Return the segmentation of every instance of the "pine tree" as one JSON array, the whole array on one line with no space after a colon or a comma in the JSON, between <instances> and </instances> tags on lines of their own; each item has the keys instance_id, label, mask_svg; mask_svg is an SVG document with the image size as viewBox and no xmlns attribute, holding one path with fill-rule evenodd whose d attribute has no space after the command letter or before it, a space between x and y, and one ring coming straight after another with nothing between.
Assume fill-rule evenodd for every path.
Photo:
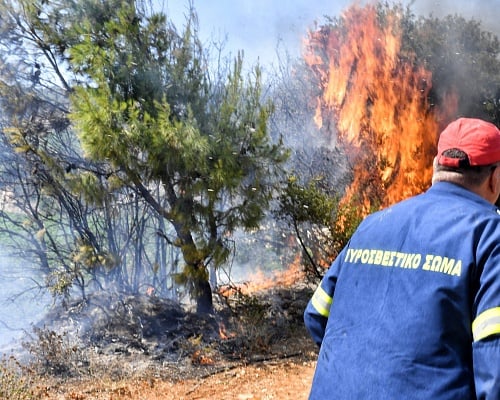
<instances>
[{"instance_id":1,"label":"pine tree","mask_svg":"<svg viewBox=\"0 0 500 400\"><path fill-rule=\"evenodd\" d=\"M74 28L74 36L82 39L69 48L72 68L87 79L74 87L71 118L77 128L86 155L93 160L109 163L118 178L142 198L173 227L174 237L164 236L167 241L181 250L185 265L177 280L190 287L200 313L212 310L212 299L207 266L211 263L218 268L229 256L228 236L238 227L249 229L257 228L272 197L276 175L287 154L281 143L271 143L266 125L273 106L262 102L260 70L255 68L250 80L244 78L242 55L238 56L225 79L211 81L206 57L196 34L196 15L192 12L181 35L159 14L146 15L129 1L115 1L112 6L95 2L93 9L84 8ZM160 198L151 190L158 185L162 188Z\"/></svg>"}]
</instances>

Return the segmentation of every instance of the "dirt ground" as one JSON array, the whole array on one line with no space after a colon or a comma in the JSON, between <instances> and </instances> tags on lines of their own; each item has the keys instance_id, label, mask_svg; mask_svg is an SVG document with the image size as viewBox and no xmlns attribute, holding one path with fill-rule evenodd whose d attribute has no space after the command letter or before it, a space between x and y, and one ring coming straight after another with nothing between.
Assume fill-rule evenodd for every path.
<instances>
[{"instance_id":1,"label":"dirt ground","mask_svg":"<svg viewBox=\"0 0 500 400\"><path fill-rule=\"evenodd\" d=\"M145 378L121 380L116 381L82 380L56 384L41 384L37 389L40 399L55 400L116 400L123 399L146 400L192 400L201 399L228 400L296 400L307 399L315 365L315 361L285 360L278 360L250 365L242 365L203 377L192 379L181 380L174 382L163 378Z\"/></svg>"},{"instance_id":2,"label":"dirt ground","mask_svg":"<svg viewBox=\"0 0 500 400\"><path fill-rule=\"evenodd\" d=\"M311 294L309 290L275 288L257 297L245 298L231 309L235 311L228 316L222 313L204 317L186 312L171 302L143 296L129 296L117 298L114 302L103 302L102 296L89 299L83 304L71 307L50 318L51 327L38 330L38 338L29 349L35 361L31 364L38 373L29 385L36 399L49 400L193 400L198 399L231 400L307 400L317 356L317 348L303 327L302 312ZM77 331L81 336L71 335Z\"/></svg>"}]
</instances>

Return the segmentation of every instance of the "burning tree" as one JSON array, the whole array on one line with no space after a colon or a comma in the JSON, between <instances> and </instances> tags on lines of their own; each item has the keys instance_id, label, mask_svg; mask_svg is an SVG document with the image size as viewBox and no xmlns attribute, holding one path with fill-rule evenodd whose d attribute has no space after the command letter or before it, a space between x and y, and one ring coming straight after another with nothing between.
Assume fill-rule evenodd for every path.
<instances>
[{"instance_id":1,"label":"burning tree","mask_svg":"<svg viewBox=\"0 0 500 400\"><path fill-rule=\"evenodd\" d=\"M293 76L285 76L279 87L279 96L295 102L302 98L303 104L290 108L278 101L281 112L277 118L287 118L279 126L295 126L286 137L286 144L295 149L290 160L298 178L283 194L282 210L303 239L310 236L311 225L316 231L314 237L321 236L316 232L329 233L325 243L342 233L334 206L328 216L316 211L311 205L319 203L323 211L329 209L324 200L318 203L318 198L342 197L341 205L353 211L350 205L359 204L363 214L421 192L431 184L432 165L438 133L450 120L462 115L481 117L498 123L500 78L499 43L495 35L482 31L479 22L451 15L443 19L422 17L416 18L409 8L385 3L376 3L362 7L357 5L349 6L339 17L327 18L326 23L311 31L304 42L305 65L293 65ZM296 110L311 112L315 109L316 131L312 126L306 135L303 129L306 124ZM319 249L313 254L334 257L336 252L321 251L322 247L308 239L306 249ZM348 230L354 226L359 215L350 212L345 214ZM300 90L290 84L289 80L296 80ZM326 159L324 166L318 166L319 159ZM320 257L314 264L321 265L324 260ZM325 246L333 250L335 245Z\"/></svg>"},{"instance_id":2,"label":"burning tree","mask_svg":"<svg viewBox=\"0 0 500 400\"><path fill-rule=\"evenodd\" d=\"M432 74L417 62L415 55L410 52L403 54L401 45L402 31L402 16L399 9L383 9L370 6L363 8L354 6L346 10L341 19L335 24L325 26L310 35L306 56L307 63L315 73L322 88L317 110L316 121L321 128L326 120L335 120L334 128L327 134L336 134L347 152L354 169L354 181L347 191L346 197L359 196L367 212L375 200L383 206L422 191L430 182L432 161L436 141L437 123L429 103L428 95L432 85Z\"/></svg>"},{"instance_id":3,"label":"burning tree","mask_svg":"<svg viewBox=\"0 0 500 400\"><path fill-rule=\"evenodd\" d=\"M483 30L480 21L472 19L467 21L463 16L449 15L442 19L421 17L416 20L406 13L402 22L403 28L402 47L416 54L416 59L432 73L432 86L429 96L430 102L439 109L441 115L458 116L474 116L489 120L500 125L500 109L498 100L500 92L500 64L498 60L500 49L500 43L498 38L494 33ZM440 124L447 123L443 119Z\"/></svg>"},{"instance_id":4,"label":"burning tree","mask_svg":"<svg viewBox=\"0 0 500 400\"><path fill-rule=\"evenodd\" d=\"M326 135L335 135L347 155L354 170L354 181L347 190L346 198L360 197L367 212L373 204L385 206L420 192L429 186L438 131L451 120L460 115L473 115L493 119L497 108L495 97L499 87L498 39L491 34L482 33L477 22L468 22L461 18L448 17L443 21L422 18L416 21L410 10L398 5L376 4L363 7L351 6L338 18L310 33L306 46L305 57L310 69L316 76L320 91L317 101L316 122Z\"/></svg>"}]
</instances>

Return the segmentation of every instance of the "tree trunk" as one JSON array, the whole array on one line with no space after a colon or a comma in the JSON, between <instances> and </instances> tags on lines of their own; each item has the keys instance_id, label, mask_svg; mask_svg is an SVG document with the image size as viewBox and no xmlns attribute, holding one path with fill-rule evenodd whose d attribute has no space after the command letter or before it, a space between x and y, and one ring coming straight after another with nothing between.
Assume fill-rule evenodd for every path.
<instances>
[{"instance_id":1,"label":"tree trunk","mask_svg":"<svg viewBox=\"0 0 500 400\"><path fill-rule=\"evenodd\" d=\"M200 279L194 283L196 284L195 292L196 310L198 314L212 314L214 310L213 309L213 301L212 292L210 284L207 280Z\"/></svg>"}]
</instances>

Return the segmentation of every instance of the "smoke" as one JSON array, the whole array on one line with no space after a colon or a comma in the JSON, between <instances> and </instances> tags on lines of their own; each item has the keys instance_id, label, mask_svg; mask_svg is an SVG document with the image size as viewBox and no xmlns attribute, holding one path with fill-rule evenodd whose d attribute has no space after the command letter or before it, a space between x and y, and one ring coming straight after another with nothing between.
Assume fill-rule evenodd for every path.
<instances>
[{"instance_id":1,"label":"smoke","mask_svg":"<svg viewBox=\"0 0 500 400\"><path fill-rule=\"evenodd\" d=\"M312 27L317 22L323 21L325 15L336 15L350 2L345 0L339 1L320 1L314 2L302 0L291 0L285 3L276 1L262 0L214 0L210 1L194 0L194 7L199 17L200 35L206 43L225 41L225 50L235 55L238 51L243 50L246 62L253 65L258 61L260 65L265 66L277 62L277 52L286 52L293 56L300 56L302 41L308 29ZM174 23L178 27L183 25L185 15L188 8L188 1L180 2L173 0L167 0L166 8Z\"/></svg>"},{"instance_id":2,"label":"smoke","mask_svg":"<svg viewBox=\"0 0 500 400\"><path fill-rule=\"evenodd\" d=\"M0 354L9 352L16 341L24 337L29 330L30 325L36 323L43 313L48 310L48 305L50 301L50 295L41 290L36 281L41 279L35 269L26 265L20 266L18 261L2 256L0 259L0 285L2 288L2 294L0 297Z\"/></svg>"},{"instance_id":3,"label":"smoke","mask_svg":"<svg viewBox=\"0 0 500 400\"><path fill-rule=\"evenodd\" d=\"M473 19L481 22L483 29L491 32L497 35L500 33L500 29L498 23L498 7L500 4L498 0L478 0L470 1L464 0L460 1L448 0L416 0L413 8L417 14L427 16L431 14L436 17L442 17L446 15L459 15L467 19Z\"/></svg>"},{"instance_id":4,"label":"smoke","mask_svg":"<svg viewBox=\"0 0 500 400\"><path fill-rule=\"evenodd\" d=\"M258 61L263 67L278 63L278 53L286 53L292 56L301 56L302 42L309 29L313 29L315 25L325 23L325 16L336 17L346 8L355 3L362 5L372 1L344 0L322 0L318 1L302 0L291 0L287 2L263 0L213 0L209 1L193 0L193 4L199 18L200 36L206 44L225 42L225 50L235 55L239 50L244 50L246 62L252 64ZM497 21L499 0L402 0L400 4L409 5L416 15L440 17L457 14L467 19L474 19L480 21L483 28L496 34L500 32ZM184 25L189 0L165 0L163 8L178 28Z\"/></svg>"}]
</instances>

